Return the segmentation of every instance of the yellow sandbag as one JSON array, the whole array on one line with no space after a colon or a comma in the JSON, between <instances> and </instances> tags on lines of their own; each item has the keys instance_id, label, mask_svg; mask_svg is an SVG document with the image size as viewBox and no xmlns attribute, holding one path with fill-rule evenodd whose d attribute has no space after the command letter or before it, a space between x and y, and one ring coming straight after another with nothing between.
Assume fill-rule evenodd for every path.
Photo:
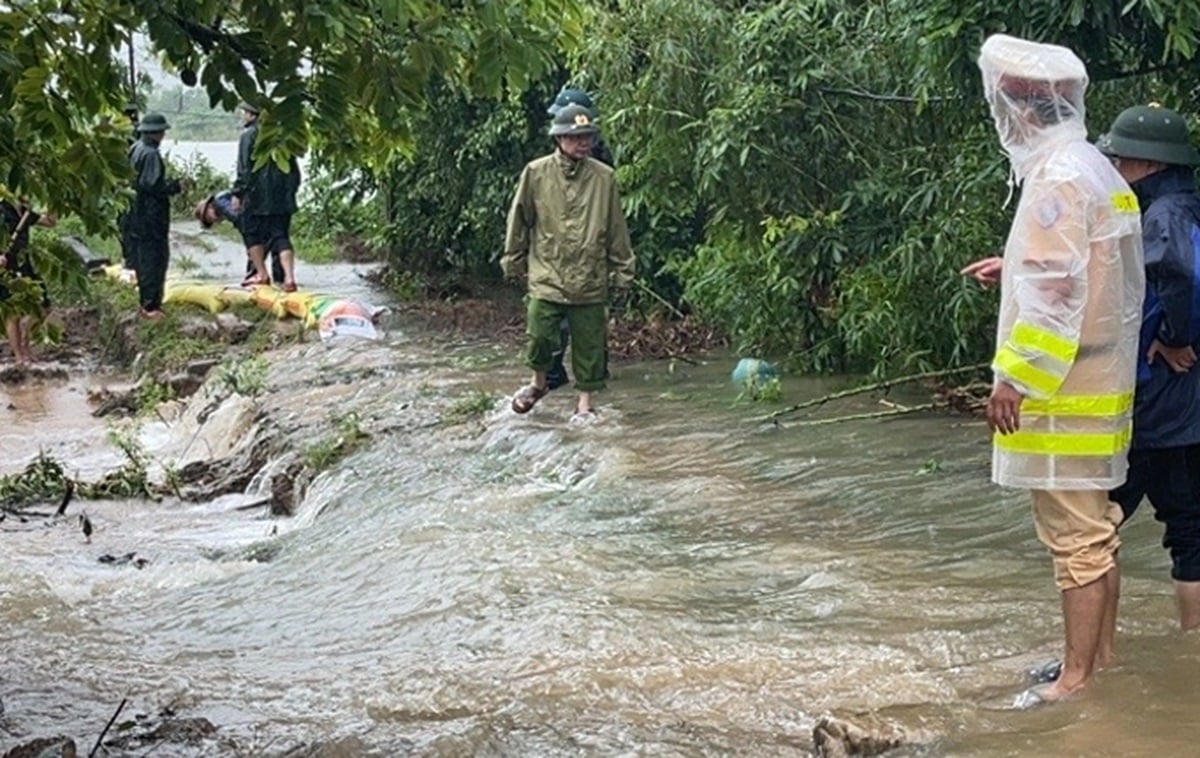
<instances>
[{"instance_id":1,"label":"yellow sandbag","mask_svg":"<svg viewBox=\"0 0 1200 758\"><path fill-rule=\"evenodd\" d=\"M223 310L227 304L220 296L224 286L207 283L168 281L165 287L164 303L188 303L200 306L213 313Z\"/></svg>"},{"instance_id":2,"label":"yellow sandbag","mask_svg":"<svg viewBox=\"0 0 1200 758\"><path fill-rule=\"evenodd\" d=\"M113 264L102 267L102 270L108 278L127 283L132 283L136 282L136 274L133 270L125 269L121 264Z\"/></svg>"},{"instance_id":3,"label":"yellow sandbag","mask_svg":"<svg viewBox=\"0 0 1200 758\"><path fill-rule=\"evenodd\" d=\"M316 315L313 311L313 305L319 300L328 296L308 292L293 292L284 296L283 301L284 306L289 314L304 321L307 327L315 326L317 319Z\"/></svg>"},{"instance_id":4,"label":"yellow sandbag","mask_svg":"<svg viewBox=\"0 0 1200 758\"><path fill-rule=\"evenodd\" d=\"M282 300L285 293L269 285L258 285L253 287L250 298L253 303L260 308L273 314L276 318L283 319L288 313Z\"/></svg>"},{"instance_id":5,"label":"yellow sandbag","mask_svg":"<svg viewBox=\"0 0 1200 758\"><path fill-rule=\"evenodd\" d=\"M226 304L231 306L236 305L253 304L252 293L246 288L227 286L222 288L219 294L219 298Z\"/></svg>"}]
</instances>

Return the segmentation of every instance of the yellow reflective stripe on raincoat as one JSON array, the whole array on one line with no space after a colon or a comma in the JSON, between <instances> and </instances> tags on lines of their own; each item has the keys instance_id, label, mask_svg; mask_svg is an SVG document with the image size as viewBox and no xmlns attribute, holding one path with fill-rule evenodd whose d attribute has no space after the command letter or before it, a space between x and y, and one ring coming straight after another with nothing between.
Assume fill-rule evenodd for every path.
<instances>
[{"instance_id":1,"label":"yellow reflective stripe on raincoat","mask_svg":"<svg viewBox=\"0 0 1200 758\"><path fill-rule=\"evenodd\" d=\"M995 446L999 449L1015 453L1034 455L1083 456L1105 457L1114 455L1128 449L1131 441L1132 429L1131 425L1122 431L1113 433L1066 433L1018 432L1008 435L995 434L993 438Z\"/></svg>"},{"instance_id":2,"label":"yellow reflective stripe on raincoat","mask_svg":"<svg viewBox=\"0 0 1200 758\"><path fill-rule=\"evenodd\" d=\"M1136 195L1132 192L1118 192L1112 194L1111 198L1113 206L1118 212L1125 213L1140 213L1139 204Z\"/></svg>"},{"instance_id":3,"label":"yellow reflective stripe on raincoat","mask_svg":"<svg viewBox=\"0 0 1200 758\"><path fill-rule=\"evenodd\" d=\"M1049 396L1053 395L1063 383L1065 377L1046 371L1031 364L1011 347L1006 344L998 350L993 362L993 369L1002 372L1017 382L1042 395Z\"/></svg>"},{"instance_id":4,"label":"yellow reflective stripe on raincoat","mask_svg":"<svg viewBox=\"0 0 1200 758\"><path fill-rule=\"evenodd\" d=\"M1132 410L1134 395L1130 392L1117 394L1062 396L1056 396L1046 399L1026 398L1020 408L1022 414L1088 417L1115 417Z\"/></svg>"},{"instance_id":5,"label":"yellow reflective stripe on raincoat","mask_svg":"<svg viewBox=\"0 0 1200 758\"><path fill-rule=\"evenodd\" d=\"M1029 348L1045 354L1067 364L1071 364L1074 360L1078 351L1078 343L1047 330L1032 325L1022 321L1016 321L1009 339L1018 348Z\"/></svg>"}]
</instances>

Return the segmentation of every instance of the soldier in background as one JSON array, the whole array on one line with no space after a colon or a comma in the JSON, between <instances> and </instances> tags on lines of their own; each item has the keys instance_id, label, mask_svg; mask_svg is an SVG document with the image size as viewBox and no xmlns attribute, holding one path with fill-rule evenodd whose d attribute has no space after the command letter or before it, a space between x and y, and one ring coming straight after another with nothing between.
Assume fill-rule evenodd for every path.
<instances>
[{"instance_id":1,"label":"soldier in background","mask_svg":"<svg viewBox=\"0 0 1200 758\"><path fill-rule=\"evenodd\" d=\"M135 199L129 215L130 236L135 250L134 260L142 317L158 321L166 316L161 309L169 257L170 198L186 189L182 180L167 177L165 163L158 149L170 125L162 114L150 113L143 118L138 127L141 138L133 147L130 158L135 175Z\"/></svg>"}]
</instances>

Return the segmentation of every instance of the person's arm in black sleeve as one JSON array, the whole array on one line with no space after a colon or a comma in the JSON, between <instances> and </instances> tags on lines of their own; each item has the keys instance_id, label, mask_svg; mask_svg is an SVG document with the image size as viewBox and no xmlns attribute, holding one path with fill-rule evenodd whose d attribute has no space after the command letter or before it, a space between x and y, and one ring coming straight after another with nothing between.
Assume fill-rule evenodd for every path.
<instances>
[{"instance_id":1,"label":"person's arm in black sleeve","mask_svg":"<svg viewBox=\"0 0 1200 758\"><path fill-rule=\"evenodd\" d=\"M137 179L135 184L137 191L148 195L169 196L182 192L181 182L177 179L168 179L165 174L165 164L160 154L156 151L146 151L140 158L136 167L138 171Z\"/></svg>"},{"instance_id":2,"label":"person's arm in black sleeve","mask_svg":"<svg viewBox=\"0 0 1200 758\"><path fill-rule=\"evenodd\" d=\"M1165 346L1171 348L1184 348L1192 343L1191 329L1196 292L1196 259L1192 239L1192 220L1189 215L1148 214L1144 221L1143 238L1147 279L1154 287L1160 298L1163 308L1163 319L1156 338Z\"/></svg>"}]
</instances>

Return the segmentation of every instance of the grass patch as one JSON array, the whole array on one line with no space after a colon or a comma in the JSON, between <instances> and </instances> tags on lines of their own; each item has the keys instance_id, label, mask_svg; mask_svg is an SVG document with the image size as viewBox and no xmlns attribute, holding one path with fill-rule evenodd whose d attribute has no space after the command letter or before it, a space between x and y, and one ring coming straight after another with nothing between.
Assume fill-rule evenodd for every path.
<instances>
[{"instance_id":1,"label":"grass patch","mask_svg":"<svg viewBox=\"0 0 1200 758\"><path fill-rule=\"evenodd\" d=\"M445 413L444 419L447 424L461 424L482 417L492 410L499 396L497 394L478 390L476 390L456 400Z\"/></svg>"},{"instance_id":2,"label":"grass patch","mask_svg":"<svg viewBox=\"0 0 1200 758\"><path fill-rule=\"evenodd\" d=\"M173 256L172 263L174 268L178 271L185 274L197 271L201 268L200 264L187 254L178 254Z\"/></svg>"},{"instance_id":3,"label":"grass patch","mask_svg":"<svg viewBox=\"0 0 1200 758\"><path fill-rule=\"evenodd\" d=\"M292 237L297 258L304 262L312 264L327 264L336 262L340 259L337 254L337 246L332 238L315 236L306 234L297 234Z\"/></svg>"},{"instance_id":4,"label":"grass patch","mask_svg":"<svg viewBox=\"0 0 1200 758\"><path fill-rule=\"evenodd\" d=\"M753 373L742 383L741 390L738 396L738 401L762 402L772 403L782 401L782 387L778 377L763 378Z\"/></svg>"},{"instance_id":5,"label":"grass patch","mask_svg":"<svg viewBox=\"0 0 1200 758\"><path fill-rule=\"evenodd\" d=\"M241 359L228 359L216 368L215 387L228 394L237 394L252 398L262 394L266 387L266 381L270 366L269 362L260 355L251 358Z\"/></svg>"},{"instance_id":6,"label":"grass patch","mask_svg":"<svg viewBox=\"0 0 1200 758\"><path fill-rule=\"evenodd\" d=\"M189 317L212 318L201 309L182 306L167 309L167 318L157 322L144 320L137 317L139 307L136 287L106 278L91 280L93 303L99 313L99 323L97 338L102 359L109 363L135 367L137 375L155 377L181 370L196 359L228 357L232 346L224 340L207 337L194 337L183 334L183 328ZM273 317L251 305L234 311L256 327L244 343L233 348L240 354L261 352L271 347L269 337L274 331Z\"/></svg>"},{"instance_id":7,"label":"grass patch","mask_svg":"<svg viewBox=\"0 0 1200 758\"><path fill-rule=\"evenodd\" d=\"M305 448L303 454L304 465L314 473L328 469L362 447L369 436L361 427L361 420L357 413L352 413L331 417L333 431Z\"/></svg>"}]
</instances>

